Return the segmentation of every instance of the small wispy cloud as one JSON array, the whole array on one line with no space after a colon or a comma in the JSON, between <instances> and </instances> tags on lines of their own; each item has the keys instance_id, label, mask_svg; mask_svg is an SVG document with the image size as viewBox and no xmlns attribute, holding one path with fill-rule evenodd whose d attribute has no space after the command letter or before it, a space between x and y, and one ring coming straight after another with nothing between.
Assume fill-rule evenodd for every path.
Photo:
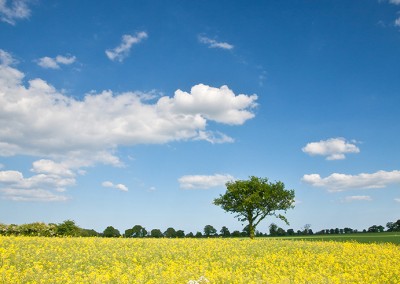
<instances>
[{"instance_id":1,"label":"small wispy cloud","mask_svg":"<svg viewBox=\"0 0 400 284\"><path fill-rule=\"evenodd\" d=\"M113 49L106 50L105 52L108 58L113 61L117 61L122 62L129 54L130 50L134 44L137 44L148 37L147 33L143 31L137 33L133 36L134 35L123 35L122 37L122 41L120 45Z\"/></svg>"},{"instance_id":2,"label":"small wispy cloud","mask_svg":"<svg viewBox=\"0 0 400 284\"><path fill-rule=\"evenodd\" d=\"M195 140L202 140L207 141L213 144L231 143L235 142L233 138L226 135L217 131L216 132L210 131L199 131L199 135L198 136Z\"/></svg>"},{"instance_id":3,"label":"small wispy cloud","mask_svg":"<svg viewBox=\"0 0 400 284\"><path fill-rule=\"evenodd\" d=\"M234 177L230 175L226 174L217 174L213 175L185 175L178 179L179 185L180 183L180 188L185 189L207 189L213 187L223 186L227 183L226 182L234 180Z\"/></svg>"},{"instance_id":4,"label":"small wispy cloud","mask_svg":"<svg viewBox=\"0 0 400 284\"><path fill-rule=\"evenodd\" d=\"M400 171L395 170L390 172L384 171L380 171L373 173L363 173L356 175L350 175L344 174L334 173L327 177L323 178L318 174L309 174L303 176L302 181L316 187L322 187L326 188L331 192L339 192L348 190L353 189L361 189L384 188L391 184L400 184Z\"/></svg>"},{"instance_id":5,"label":"small wispy cloud","mask_svg":"<svg viewBox=\"0 0 400 284\"><path fill-rule=\"evenodd\" d=\"M360 149L354 144L355 142L350 143L350 142L343 138L339 137L340 138L331 138L327 140L321 140L318 142L313 142L309 143L304 147L302 149L303 152L308 154L312 156L317 155L326 156L326 160L338 160L346 158L345 154L350 153L359 153Z\"/></svg>"},{"instance_id":6,"label":"small wispy cloud","mask_svg":"<svg viewBox=\"0 0 400 284\"><path fill-rule=\"evenodd\" d=\"M400 202L400 198L395 198L394 201L398 202L399 204Z\"/></svg>"},{"instance_id":7,"label":"small wispy cloud","mask_svg":"<svg viewBox=\"0 0 400 284\"><path fill-rule=\"evenodd\" d=\"M69 65L75 62L76 61L76 57L74 56L63 56L59 55L54 58L48 57L43 57L37 60L37 64L42 67L48 69L60 69L60 64L63 65Z\"/></svg>"},{"instance_id":8,"label":"small wispy cloud","mask_svg":"<svg viewBox=\"0 0 400 284\"><path fill-rule=\"evenodd\" d=\"M14 25L15 25L17 20L20 20L29 18L31 12L27 4L28 1L24 0L0 0L0 20L9 24Z\"/></svg>"},{"instance_id":9,"label":"small wispy cloud","mask_svg":"<svg viewBox=\"0 0 400 284\"><path fill-rule=\"evenodd\" d=\"M235 47L233 45L226 42L219 42L213 39L207 38L209 37L199 35L198 38L199 42L204 44L208 45L209 48L218 48L222 49L229 50L233 49Z\"/></svg>"},{"instance_id":10,"label":"small wispy cloud","mask_svg":"<svg viewBox=\"0 0 400 284\"><path fill-rule=\"evenodd\" d=\"M104 187L117 189L118 190L127 192L128 190L127 186L126 186L123 184L115 184L109 181L106 181L102 183L103 188Z\"/></svg>"},{"instance_id":11,"label":"small wispy cloud","mask_svg":"<svg viewBox=\"0 0 400 284\"><path fill-rule=\"evenodd\" d=\"M345 202L362 201L372 201L372 198L370 196L364 195L358 195L356 196L347 196L341 201Z\"/></svg>"}]
</instances>

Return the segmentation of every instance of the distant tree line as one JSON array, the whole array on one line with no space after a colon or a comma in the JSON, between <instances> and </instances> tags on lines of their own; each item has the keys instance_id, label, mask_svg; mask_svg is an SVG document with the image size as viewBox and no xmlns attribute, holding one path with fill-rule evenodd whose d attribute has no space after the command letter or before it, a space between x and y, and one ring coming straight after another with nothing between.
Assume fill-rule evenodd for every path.
<instances>
[{"instance_id":1,"label":"distant tree line","mask_svg":"<svg viewBox=\"0 0 400 284\"><path fill-rule=\"evenodd\" d=\"M7 225L0 223L0 235L7 236L34 236L57 237L104 237L111 238L115 237L134 238L203 238L221 237L223 238L232 237L248 237L250 234L249 226L245 226L242 231L236 230L231 232L225 225L218 231L211 225L206 225L203 230L195 233L190 232L186 234L183 230L177 230L171 227L168 228L163 232L159 229L146 230L142 225L136 225L131 228L126 230L123 234L112 226L108 226L101 234L93 229L83 229L76 225L71 219L58 224L50 223L48 224L39 222L27 224L17 225L13 224ZM337 228L325 229L314 233L311 228L311 224L307 224L300 230L291 229L285 230L274 223L270 224L268 233L263 233L259 231L255 231L254 235L258 237L269 236L275 237L280 236L311 235L316 234L320 235L335 234L364 233L369 232L374 233L385 232L400 232L400 219L394 222L387 222L386 228L380 225L374 225L361 231L349 228L345 228L341 229Z\"/></svg>"}]
</instances>

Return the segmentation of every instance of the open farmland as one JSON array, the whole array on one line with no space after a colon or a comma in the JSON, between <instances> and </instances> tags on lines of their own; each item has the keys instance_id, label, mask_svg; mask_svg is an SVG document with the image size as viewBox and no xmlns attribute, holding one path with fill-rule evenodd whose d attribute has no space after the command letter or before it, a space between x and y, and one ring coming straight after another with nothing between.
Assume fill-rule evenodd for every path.
<instances>
[{"instance_id":1,"label":"open farmland","mask_svg":"<svg viewBox=\"0 0 400 284\"><path fill-rule=\"evenodd\" d=\"M7 283L395 283L400 277L400 267L399 263L400 247L393 244L363 244L352 242L319 242L280 240L265 238L252 240L246 239L137 239L67 238L14 237L0 237L0 283Z\"/></svg>"},{"instance_id":2,"label":"open farmland","mask_svg":"<svg viewBox=\"0 0 400 284\"><path fill-rule=\"evenodd\" d=\"M291 236L277 237L276 239L294 240L317 241L325 241L346 242L350 242L352 241L362 243L392 243L400 245L400 232L383 232L381 233L361 233L351 234L329 235L319 235L297 236Z\"/></svg>"}]
</instances>

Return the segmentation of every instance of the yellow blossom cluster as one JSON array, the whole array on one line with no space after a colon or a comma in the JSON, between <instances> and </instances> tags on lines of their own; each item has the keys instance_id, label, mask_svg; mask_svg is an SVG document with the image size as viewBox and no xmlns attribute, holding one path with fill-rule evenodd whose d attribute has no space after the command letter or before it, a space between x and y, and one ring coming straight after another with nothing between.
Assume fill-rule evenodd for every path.
<instances>
[{"instance_id":1,"label":"yellow blossom cluster","mask_svg":"<svg viewBox=\"0 0 400 284\"><path fill-rule=\"evenodd\" d=\"M277 283L400 283L400 247L393 244L361 244L353 242L344 243L332 242L316 242L281 240L262 238L253 240L247 239L134 239L74 238L14 237L0 237L0 283L174 283L266 283L270 284Z\"/></svg>"}]
</instances>

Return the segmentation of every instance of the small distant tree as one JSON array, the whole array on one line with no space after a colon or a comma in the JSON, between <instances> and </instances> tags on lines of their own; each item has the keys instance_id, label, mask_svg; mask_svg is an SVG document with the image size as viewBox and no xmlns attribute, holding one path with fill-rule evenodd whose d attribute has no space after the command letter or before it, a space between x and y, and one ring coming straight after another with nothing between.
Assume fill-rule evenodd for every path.
<instances>
[{"instance_id":1,"label":"small distant tree","mask_svg":"<svg viewBox=\"0 0 400 284\"><path fill-rule=\"evenodd\" d=\"M112 226L108 226L103 232L103 237L111 238L116 237L120 237L120 233L118 229L116 229Z\"/></svg>"},{"instance_id":2,"label":"small distant tree","mask_svg":"<svg viewBox=\"0 0 400 284\"><path fill-rule=\"evenodd\" d=\"M353 229L346 227L344 228L344 232L345 234L352 233L353 233Z\"/></svg>"},{"instance_id":3,"label":"small distant tree","mask_svg":"<svg viewBox=\"0 0 400 284\"><path fill-rule=\"evenodd\" d=\"M85 237L96 237L101 235L96 231L93 229L81 229L80 232L80 236Z\"/></svg>"},{"instance_id":4,"label":"small distant tree","mask_svg":"<svg viewBox=\"0 0 400 284\"><path fill-rule=\"evenodd\" d=\"M277 235L280 236L285 236L286 234L286 232L283 228L279 227L278 227L277 231Z\"/></svg>"},{"instance_id":5,"label":"small distant tree","mask_svg":"<svg viewBox=\"0 0 400 284\"><path fill-rule=\"evenodd\" d=\"M190 231L187 235L186 233L186 237L189 238L193 238L194 236L195 235L191 232Z\"/></svg>"},{"instance_id":6,"label":"small distant tree","mask_svg":"<svg viewBox=\"0 0 400 284\"><path fill-rule=\"evenodd\" d=\"M131 229L127 229L125 232L125 237L140 238L142 238L146 236L147 234L148 233L146 229L140 225L136 225Z\"/></svg>"},{"instance_id":7,"label":"small distant tree","mask_svg":"<svg viewBox=\"0 0 400 284\"><path fill-rule=\"evenodd\" d=\"M393 232L399 232L400 230L400 219L395 222L388 222L386 225L386 227L389 229L386 231Z\"/></svg>"},{"instance_id":8,"label":"small distant tree","mask_svg":"<svg viewBox=\"0 0 400 284\"><path fill-rule=\"evenodd\" d=\"M78 236L80 231L80 229L75 223L73 220L67 220L57 225L57 235L62 236Z\"/></svg>"},{"instance_id":9,"label":"small distant tree","mask_svg":"<svg viewBox=\"0 0 400 284\"><path fill-rule=\"evenodd\" d=\"M150 233L150 236L154 238L162 238L163 236L163 234L160 229L152 229Z\"/></svg>"},{"instance_id":10,"label":"small distant tree","mask_svg":"<svg viewBox=\"0 0 400 284\"><path fill-rule=\"evenodd\" d=\"M231 237L241 237L241 235L240 231L236 230L231 233Z\"/></svg>"},{"instance_id":11,"label":"small distant tree","mask_svg":"<svg viewBox=\"0 0 400 284\"><path fill-rule=\"evenodd\" d=\"M311 224L306 224L305 223L303 232L306 236L307 235L311 232L309 232L311 227Z\"/></svg>"},{"instance_id":12,"label":"small distant tree","mask_svg":"<svg viewBox=\"0 0 400 284\"><path fill-rule=\"evenodd\" d=\"M230 233L229 229L225 226L223 226L220 231L222 237L230 237Z\"/></svg>"},{"instance_id":13,"label":"small distant tree","mask_svg":"<svg viewBox=\"0 0 400 284\"><path fill-rule=\"evenodd\" d=\"M176 237L179 238L184 238L185 236L185 234L183 230L177 230L176 233Z\"/></svg>"},{"instance_id":14,"label":"small distant tree","mask_svg":"<svg viewBox=\"0 0 400 284\"><path fill-rule=\"evenodd\" d=\"M380 225L379 226L375 225L372 226L368 228L368 232L382 232L384 231L384 227Z\"/></svg>"},{"instance_id":15,"label":"small distant tree","mask_svg":"<svg viewBox=\"0 0 400 284\"><path fill-rule=\"evenodd\" d=\"M217 230L211 225L206 225L204 228L204 236L207 237L215 236L217 232Z\"/></svg>"},{"instance_id":16,"label":"small distant tree","mask_svg":"<svg viewBox=\"0 0 400 284\"><path fill-rule=\"evenodd\" d=\"M284 184L279 181L275 183L268 182L268 178L259 178L252 175L249 180L239 180L228 182L226 184L227 189L226 193L218 198L214 199L214 204L220 206L226 211L231 213L235 213L240 222L247 222L249 226L249 234L250 238L254 238L254 233L257 225L266 217L272 215L282 220L288 224L287 218L276 212L279 211L285 211L294 207L294 190L286 190Z\"/></svg>"},{"instance_id":17,"label":"small distant tree","mask_svg":"<svg viewBox=\"0 0 400 284\"><path fill-rule=\"evenodd\" d=\"M276 236L277 234L278 227L275 223L271 223L269 227L269 235L272 236Z\"/></svg>"},{"instance_id":18,"label":"small distant tree","mask_svg":"<svg viewBox=\"0 0 400 284\"><path fill-rule=\"evenodd\" d=\"M287 232L288 235L291 236L295 235L295 233L293 229L288 229Z\"/></svg>"},{"instance_id":19,"label":"small distant tree","mask_svg":"<svg viewBox=\"0 0 400 284\"><path fill-rule=\"evenodd\" d=\"M164 236L168 238L175 238L177 235L176 230L174 228L170 227L164 232Z\"/></svg>"},{"instance_id":20,"label":"small distant tree","mask_svg":"<svg viewBox=\"0 0 400 284\"><path fill-rule=\"evenodd\" d=\"M202 233L198 231L197 233L196 231L195 238L202 238L203 237Z\"/></svg>"}]
</instances>

